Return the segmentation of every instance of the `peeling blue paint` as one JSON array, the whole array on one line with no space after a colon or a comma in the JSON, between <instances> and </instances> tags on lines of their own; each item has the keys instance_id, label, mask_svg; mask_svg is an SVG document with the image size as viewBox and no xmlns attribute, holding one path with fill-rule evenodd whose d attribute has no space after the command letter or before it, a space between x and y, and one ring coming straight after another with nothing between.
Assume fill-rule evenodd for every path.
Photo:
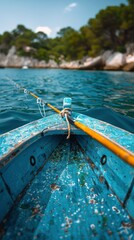
<instances>
[{"instance_id":1,"label":"peeling blue paint","mask_svg":"<svg viewBox=\"0 0 134 240\"><path fill-rule=\"evenodd\" d=\"M130 217L134 218L134 189L132 185L134 177L134 168L128 165L99 143L79 130L74 127L71 128L72 139L67 141L65 140L67 133L67 125L60 115L55 114L23 126L0 136L0 203L0 222L13 206L13 209L7 218L7 223L2 224L4 233L3 240L12 239L26 239L30 238L49 239L90 239L96 238L109 239L110 236L113 239L132 239L133 235L133 223ZM120 144L134 153L134 135L121 129L96 119L80 114L72 113L72 117ZM62 142L56 151L53 150Z\"/></svg>"},{"instance_id":2,"label":"peeling blue paint","mask_svg":"<svg viewBox=\"0 0 134 240\"><path fill-rule=\"evenodd\" d=\"M5 233L2 240L13 239L62 239L118 239L130 239L133 235L133 224L125 208L124 210L116 197L111 190L106 187L105 182L100 182L98 178L83 155L77 144L74 145L74 139L72 140L66 141L58 147L57 151L54 152L44 166L42 170L34 179L27 190L23 198L16 205L12 212L8 221L4 226ZM81 186L81 176L84 176L84 181Z\"/></svg>"}]
</instances>

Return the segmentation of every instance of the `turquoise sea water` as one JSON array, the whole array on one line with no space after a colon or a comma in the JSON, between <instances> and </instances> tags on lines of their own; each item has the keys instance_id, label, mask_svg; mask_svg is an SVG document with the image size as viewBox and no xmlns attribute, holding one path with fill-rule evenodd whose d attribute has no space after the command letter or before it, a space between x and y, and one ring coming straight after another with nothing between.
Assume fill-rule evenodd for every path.
<instances>
[{"instance_id":1,"label":"turquoise sea water","mask_svg":"<svg viewBox=\"0 0 134 240\"><path fill-rule=\"evenodd\" d=\"M87 109L96 112L96 117L103 114L106 118L110 110L110 114L108 118L113 117L126 116L134 118L134 80L134 73L117 72L95 71L60 70L54 69L0 69L0 134L22 125L40 118L41 117L37 105L36 100L20 91L11 83L10 79L38 95L40 97L60 109L62 109L62 102L64 97L71 97L73 101L72 107L74 111L85 113ZM52 110L47 108L46 111L47 115L52 114ZM117 112L122 115L116 114ZM111 109L113 110L111 114Z\"/></svg>"}]
</instances>

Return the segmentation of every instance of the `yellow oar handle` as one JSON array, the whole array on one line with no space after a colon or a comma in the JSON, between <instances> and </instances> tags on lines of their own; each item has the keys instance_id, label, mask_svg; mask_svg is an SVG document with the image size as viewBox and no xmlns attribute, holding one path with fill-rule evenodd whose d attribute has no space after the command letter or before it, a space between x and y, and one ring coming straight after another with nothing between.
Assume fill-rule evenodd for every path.
<instances>
[{"instance_id":1,"label":"yellow oar handle","mask_svg":"<svg viewBox=\"0 0 134 240\"><path fill-rule=\"evenodd\" d=\"M134 166L134 154L129 151L116 143L117 142L112 141L101 134L97 132L96 131L91 129L83 124L77 121L73 120L69 117L68 118L70 122L71 123L75 125L75 126L83 131L94 139L101 143L103 145L114 153L127 163L131 165L132 166ZM45 104L59 114L62 112L55 107L48 103ZM38 99L39 97L33 93L29 91L28 92L29 94L35 98ZM25 90L24 88L21 89Z\"/></svg>"},{"instance_id":2,"label":"yellow oar handle","mask_svg":"<svg viewBox=\"0 0 134 240\"><path fill-rule=\"evenodd\" d=\"M31 92L29 92L30 95L37 99L40 98L38 96Z\"/></svg>"},{"instance_id":3,"label":"yellow oar handle","mask_svg":"<svg viewBox=\"0 0 134 240\"><path fill-rule=\"evenodd\" d=\"M78 128L85 132L86 133L94 139L101 143L103 145L114 153L127 163L131 165L132 166L134 166L134 154L129 151L121 146L119 145L115 142L107 138L101 134L93 130L81 123L77 121L73 121L74 125Z\"/></svg>"},{"instance_id":4,"label":"yellow oar handle","mask_svg":"<svg viewBox=\"0 0 134 240\"><path fill-rule=\"evenodd\" d=\"M48 103L45 104L52 109L59 114L60 114L61 111L59 110L55 107ZM37 99L40 98L38 96L31 92L29 92L30 95Z\"/></svg>"},{"instance_id":5,"label":"yellow oar handle","mask_svg":"<svg viewBox=\"0 0 134 240\"><path fill-rule=\"evenodd\" d=\"M50 104L49 103L45 104L59 114L62 112Z\"/></svg>"}]
</instances>

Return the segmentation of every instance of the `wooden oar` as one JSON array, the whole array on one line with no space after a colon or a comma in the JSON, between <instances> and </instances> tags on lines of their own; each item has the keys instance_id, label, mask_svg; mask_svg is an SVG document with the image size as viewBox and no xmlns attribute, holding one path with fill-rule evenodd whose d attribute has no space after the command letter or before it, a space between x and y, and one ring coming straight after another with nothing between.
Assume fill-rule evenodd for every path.
<instances>
[{"instance_id":1,"label":"wooden oar","mask_svg":"<svg viewBox=\"0 0 134 240\"><path fill-rule=\"evenodd\" d=\"M79 121L70 119L70 122L74 124L75 126L83 131L94 139L96 140L111 151L119 157L124 161L129 164L129 165L134 166L134 154L123 147L117 143L111 140L100 133L86 126L80 122Z\"/></svg>"},{"instance_id":2,"label":"wooden oar","mask_svg":"<svg viewBox=\"0 0 134 240\"><path fill-rule=\"evenodd\" d=\"M94 139L96 140L111 151L119 157L124 161L130 165L134 167L134 154L115 142L109 139L100 133L86 126L80 122L76 120L71 119L73 118L68 117L68 119L70 122L72 124L83 131ZM48 103L46 103L46 105L59 114L62 112L55 107ZM39 97L33 93L29 91L28 93L35 98L38 99Z\"/></svg>"},{"instance_id":3,"label":"wooden oar","mask_svg":"<svg viewBox=\"0 0 134 240\"><path fill-rule=\"evenodd\" d=\"M71 119L69 115L68 118L68 119L70 122L72 124L83 131L94 139L101 143L103 145L111 151L118 156L124 161L129 164L129 165L134 166L134 154L123 147L115 142L109 139L100 133L88 127L76 120ZM62 112L55 107L50 104L45 102L41 99L43 103L59 114ZM28 94L29 94L34 97L34 98L39 99L39 97L30 91L20 86L20 89L26 90Z\"/></svg>"}]
</instances>

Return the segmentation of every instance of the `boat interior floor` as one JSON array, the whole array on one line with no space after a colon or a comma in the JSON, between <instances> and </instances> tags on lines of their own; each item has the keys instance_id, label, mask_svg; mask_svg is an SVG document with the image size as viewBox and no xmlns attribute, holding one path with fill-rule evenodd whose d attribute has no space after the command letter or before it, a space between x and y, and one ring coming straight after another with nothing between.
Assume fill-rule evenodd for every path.
<instances>
[{"instance_id":1,"label":"boat interior floor","mask_svg":"<svg viewBox=\"0 0 134 240\"><path fill-rule=\"evenodd\" d=\"M38 173L25 190L22 197L15 204L7 218L3 224L3 240L12 239L48 239L95 239L133 239L133 229L131 220L126 210L121 205L117 198L109 187L107 183L96 176L84 153L74 137L72 138L74 139L66 140L59 145L45 163L42 169Z\"/></svg>"}]
</instances>

